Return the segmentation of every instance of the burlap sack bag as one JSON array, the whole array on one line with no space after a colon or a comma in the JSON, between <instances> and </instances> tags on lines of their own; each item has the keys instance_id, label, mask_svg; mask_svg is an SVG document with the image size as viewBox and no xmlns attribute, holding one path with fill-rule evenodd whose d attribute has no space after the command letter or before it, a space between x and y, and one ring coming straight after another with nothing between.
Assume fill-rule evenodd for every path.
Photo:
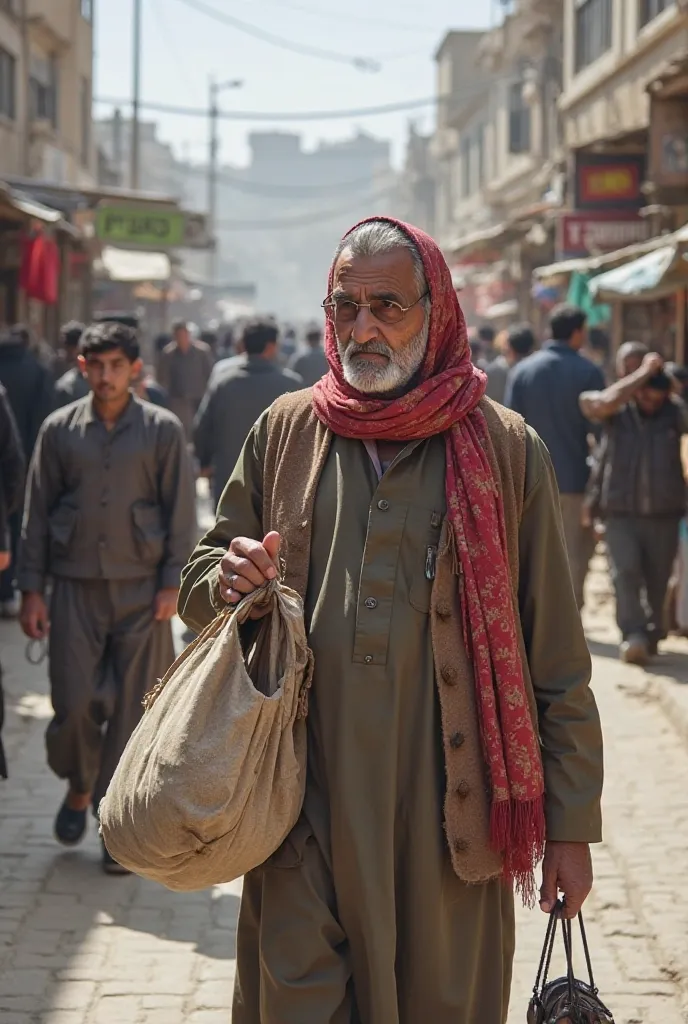
<instances>
[{"instance_id":1,"label":"burlap sack bag","mask_svg":"<svg viewBox=\"0 0 688 1024\"><path fill-rule=\"evenodd\" d=\"M101 832L108 851L123 867L178 891L196 890L237 878L263 863L280 846L298 819L305 791L307 698L312 674L312 656L306 641L302 601L296 593L274 581L244 599L234 613L223 613L184 652L147 698L145 714L127 746L99 810ZM266 617L249 623L251 610L258 605L270 605ZM245 623L249 638L245 655L238 628Z\"/></svg>"}]
</instances>

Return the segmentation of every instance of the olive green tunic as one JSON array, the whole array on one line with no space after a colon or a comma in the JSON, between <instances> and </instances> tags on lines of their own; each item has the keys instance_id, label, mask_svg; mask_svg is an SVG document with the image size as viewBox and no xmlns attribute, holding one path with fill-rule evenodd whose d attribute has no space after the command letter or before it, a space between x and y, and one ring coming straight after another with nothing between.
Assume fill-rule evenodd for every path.
<instances>
[{"instance_id":1,"label":"olive green tunic","mask_svg":"<svg viewBox=\"0 0 688 1024\"><path fill-rule=\"evenodd\" d=\"M502 1024L506 1019L514 944L513 896L499 880L468 887L453 872L442 828L445 775L429 616L434 556L445 511L443 439L438 437L409 444L380 479L363 442L334 437L320 481L314 511L306 617L316 667L309 714L309 762L306 798L301 821L279 852L246 879L238 937L238 967L233 1024ZM542 678L559 687L553 663L574 693L582 680L571 679L570 664L558 666L542 637L560 635L562 611L575 613L564 548L556 518L556 492L544 447L530 434L525 505L520 534L525 639L536 692ZM215 616L212 597L218 562L233 536L262 537L262 469L268 418L263 416L252 433L220 503L217 525L199 546L184 576L180 605L184 621L197 630ZM574 811L576 821L597 821L600 782L587 772ZM587 834L559 836L597 842L597 826ZM575 650L578 666L586 664L586 651ZM537 607L537 630L527 631ZM549 537L545 554L537 537ZM528 564L538 567L529 581Z\"/></svg>"}]
</instances>

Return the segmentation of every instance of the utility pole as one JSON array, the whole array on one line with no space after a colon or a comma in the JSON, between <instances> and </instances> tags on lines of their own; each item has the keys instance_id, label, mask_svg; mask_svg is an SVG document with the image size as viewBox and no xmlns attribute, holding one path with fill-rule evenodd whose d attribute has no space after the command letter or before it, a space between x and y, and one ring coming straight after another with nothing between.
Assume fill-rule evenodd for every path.
<instances>
[{"instance_id":1,"label":"utility pole","mask_svg":"<svg viewBox=\"0 0 688 1024\"><path fill-rule=\"evenodd\" d=\"M139 148L140 135L139 128L140 93L141 63L141 30L142 0L133 0L133 89L131 123L131 136L130 157L131 161L130 174L130 188L136 191L139 187L139 169L140 165Z\"/></svg>"},{"instance_id":2,"label":"utility pole","mask_svg":"<svg viewBox=\"0 0 688 1024\"><path fill-rule=\"evenodd\" d=\"M19 107L18 112L21 126L21 174L26 177L31 177L31 140L32 118L30 83L30 54L27 0L20 0L19 11L21 58L20 64L21 70L20 90L18 96Z\"/></svg>"},{"instance_id":3,"label":"utility pole","mask_svg":"<svg viewBox=\"0 0 688 1024\"><path fill-rule=\"evenodd\" d=\"M208 283L212 287L217 284L218 247L217 242L217 189L219 149L218 126L219 115L218 102L219 93L224 90L241 88L244 82L240 80L232 80L222 83L217 83L214 77L211 77L209 88L209 106L208 110L209 124L209 141L207 191L208 223L209 234L214 243L208 254Z\"/></svg>"},{"instance_id":4,"label":"utility pole","mask_svg":"<svg viewBox=\"0 0 688 1024\"><path fill-rule=\"evenodd\" d=\"M214 77L211 76L209 90L209 147L207 195L208 215L208 228L212 244L208 257L208 282L211 288L217 284L217 270L218 244L216 235L217 221L217 167L219 146L218 135L218 97L219 89Z\"/></svg>"}]
</instances>

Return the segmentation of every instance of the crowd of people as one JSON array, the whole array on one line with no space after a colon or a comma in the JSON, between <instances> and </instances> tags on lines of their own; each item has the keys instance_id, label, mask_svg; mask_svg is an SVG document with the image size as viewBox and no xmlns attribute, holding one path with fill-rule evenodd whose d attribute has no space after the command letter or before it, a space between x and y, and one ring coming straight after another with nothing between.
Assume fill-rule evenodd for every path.
<instances>
[{"instance_id":1,"label":"crowd of people","mask_svg":"<svg viewBox=\"0 0 688 1024\"><path fill-rule=\"evenodd\" d=\"M254 421L278 395L303 386L304 378L283 365L278 326L269 318L248 321L230 353L217 351L217 334L204 332L205 341L185 322L174 323L170 335L157 339L153 364L145 366L135 318L115 316L89 326L71 321L62 327L55 352L35 345L27 328L18 325L0 336L0 617L19 620L29 641L46 646L54 714L47 736L48 765L70 785L54 826L57 839L68 846L79 842L86 831L89 807L96 808L140 713L141 701L152 680L162 675L174 658L170 622L175 613L181 571L196 539L195 476L209 476L217 500ZM320 330L310 329L290 356L309 380L324 364ZM103 867L112 874L120 870L103 848ZM0 777L8 774L0 739ZM4 717L0 682L0 731Z\"/></svg>"},{"instance_id":2,"label":"crowd of people","mask_svg":"<svg viewBox=\"0 0 688 1024\"><path fill-rule=\"evenodd\" d=\"M604 534L614 584L623 659L644 665L665 635L664 602L686 504L680 441L688 426L682 394L686 376L638 343L621 346L613 384L586 354L586 315L571 305L554 309L544 344L528 323L516 323L499 338L485 325L469 336L442 252L424 232L388 219L370 219L343 237L331 268L324 331L282 332L272 317L251 319L229 346L180 322L157 340L147 366L136 327L117 317L89 325L65 324L52 366L31 348L28 332L17 326L0 340L0 614L17 617L31 644L46 645L53 714L46 737L48 765L68 788L55 817L55 837L67 847L80 843L141 713L144 694L173 661L171 620L178 611L193 636L224 610L278 575L301 596L315 666L308 722L309 758L303 814L283 848L246 878L239 929L234 1019L238 1024L307 1019L386 1021L505 1019L513 952L513 888L534 899L534 868L544 855L540 907L549 914L563 893L565 916L575 916L593 884L589 844L601 841L602 737L590 680L591 662L579 616L595 540ZM196 479L207 477L218 512L214 526L197 542ZM102 846L103 868L113 875L123 870Z\"/></svg>"},{"instance_id":3,"label":"crowd of people","mask_svg":"<svg viewBox=\"0 0 688 1024\"><path fill-rule=\"evenodd\" d=\"M680 524L686 514L685 470L680 438L688 432L688 409L684 403L686 370L673 364L666 365L663 357L640 342L626 341L617 352L614 381L608 384L596 360L591 359L585 313L573 306L559 306L550 314L550 338L535 352L535 336L529 324L516 324L504 333L501 346L495 344L495 333L488 325L477 330L473 346L475 360L487 375L487 394L522 415L547 445L557 478L564 531L577 604L583 608L585 583L596 542L603 536L615 592L617 622L621 636L620 653L623 661L643 665L657 653L668 626L667 593L677 559Z\"/></svg>"}]
</instances>

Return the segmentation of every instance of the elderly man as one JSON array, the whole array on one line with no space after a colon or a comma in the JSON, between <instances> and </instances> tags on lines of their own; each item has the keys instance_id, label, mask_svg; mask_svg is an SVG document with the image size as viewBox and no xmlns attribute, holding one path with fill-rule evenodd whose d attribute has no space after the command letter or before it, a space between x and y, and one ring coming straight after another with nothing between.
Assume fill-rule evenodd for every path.
<instances>
[{"instance_id":1,"label":"elderly man","mask_svg":"<svg viewBox=\"0 0 688 1024\"><path fill-rule=\"evenodd\" d=\"M444 259L434 241L415 228L377 217L353 228L337 249L326 298L328 375L311 390L281 397L254 426L220 502L217 522L199 545L183 575L180 614L195 630L278 572L304 598L307 629L316 664L310 711L308 776L302 817L280 851L246 878L239 925L234 1024L419 1024L502 1024L506 1019L514 944L513 887L533 898L535 865L546 844L541 905L547 912L563 890L570 915L578 910L592 885L589 843L600 841L601 739L597 711L589 687L590 663L568 571L553 473L545 448L519 417L484 398L485 376L470 363L465 325Z\"/></svg>"}]
</instances>

